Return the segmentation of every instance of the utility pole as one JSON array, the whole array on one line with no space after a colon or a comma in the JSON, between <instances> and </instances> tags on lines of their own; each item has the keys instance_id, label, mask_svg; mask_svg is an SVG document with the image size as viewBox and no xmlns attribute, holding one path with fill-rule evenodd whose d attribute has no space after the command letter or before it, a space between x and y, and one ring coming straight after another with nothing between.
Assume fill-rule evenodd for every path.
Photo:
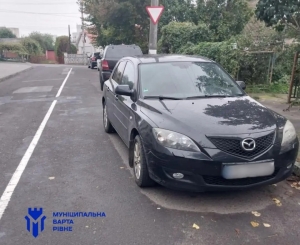
<instances>
[{"instance_id":1,"label":"utility pole","mask_svg":"<svg viewBox=\"0 0 300 245\"><path fill-rule=\"evenodd\" d=\"M68 25L69 41L68 46L68 53L72 53L70 52L71 50L71 36L70 29L70 25Z\"/></svg>"},{"instance_id":2,"label":"utility pole","mask_svg":"<svg viewBox=\"0 0 300 245\"><path fill-rule=\"evenodd\" d=\"M149 41L149 54L157 54L157 39L158 23L155 25L153 24L151 20L150 19L150 24ZM151 6L159 6L159 0L151 0Z\"/></svg>"},{"instance_id":3,"label":"utility pole","mask_svg":"<svg viewBox=\"0 0 300 245\"><path fill-rule=\"evenodd\" d=\"M85 44L85 31L84 24L83 9L83 0L81 0L81 11L82 27L82 36L81 36L83 39L83 55L84 65L86 65L86 59Z\"/></svg>"}]
</instances>

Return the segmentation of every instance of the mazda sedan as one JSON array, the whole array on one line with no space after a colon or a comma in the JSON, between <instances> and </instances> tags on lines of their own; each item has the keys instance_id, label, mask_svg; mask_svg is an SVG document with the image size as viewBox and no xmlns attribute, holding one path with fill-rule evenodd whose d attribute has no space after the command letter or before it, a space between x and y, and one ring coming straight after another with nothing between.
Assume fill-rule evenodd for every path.
<instances>
[{"instance_id":1,"label":"mazda sedan","mask_svg":"<svg viewBox=\"0 0 300 245\"><path fill-rule=\"evenodd\" d=\"M170 55L153 55L151 56L129 57L121 59L116 66L110 78L105 83L102 101L103 105L103 120L104 128L107 133L117 132L129 149L129 164L134 170L135 181L139 187L150 187L156 182L167 187L180 190L195 191L229 190L244 189L264 185L269 185L283 180L291 174L296 158L299 144L293 124L287 119L262 105L244 93L245 83L240 81L234 81L226 71L217 63L203 57Z\"/></svg>"}]
</instances>

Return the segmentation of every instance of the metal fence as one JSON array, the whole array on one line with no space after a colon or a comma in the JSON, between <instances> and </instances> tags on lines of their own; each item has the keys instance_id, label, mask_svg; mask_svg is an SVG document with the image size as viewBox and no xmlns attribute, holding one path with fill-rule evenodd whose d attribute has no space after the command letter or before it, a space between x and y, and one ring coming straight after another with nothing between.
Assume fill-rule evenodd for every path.
<instances>
[{"instance_id":1,"label":"metal fence","mask_svg":"<svg viewBox=\"0 0 300 245\"><path fill-rule=\"evenodd\" d=\"M64 57L64 63L67 64L75 64L82 65L87 64L88 60L88 57L83 55L84 54L66 54L65 52Z\"/></svg>"}]
</instances>

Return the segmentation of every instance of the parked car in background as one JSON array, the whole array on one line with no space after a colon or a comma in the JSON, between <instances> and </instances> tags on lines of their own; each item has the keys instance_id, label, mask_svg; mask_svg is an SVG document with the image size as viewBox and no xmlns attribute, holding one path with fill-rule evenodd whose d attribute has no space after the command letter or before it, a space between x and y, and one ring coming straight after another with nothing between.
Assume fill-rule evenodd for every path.
<instances>
[{"instance_id":1,"label":"parked car in background","mask_svg":"<svg viewBox=\"0 0 300 245\"><path fill-rule=\"evenodd\" d=\"M89 57L88 62L88 68L91 68L92 69L97 66L97 60L100 59L101 59L100 52L95 52Z\"/></svg>"},{"instance_id":2,"label":"parked car in background","mask_svg":"<svg viewBox=\"0 0 300 245\"><path fill-rule=\"evenodd\" d=\"M244 93L245 83L240 81L234 81L226 71L217 63L202 57L175 55L151 55L138 57L127 57L120 60L116 66L111 77L105 82L102 101L103 107L103 123L105 131L109 133L116 131L129 149L129 164L133 169L136 184L141 187L151 186L155 182L170 188L188 191L232 190L252 188L257 186L268 185L284 180L292 173L298 151L299 143L295 129L292 123L284 117L265 107Z\"/></svg>"},{"instance_id":3,"label":"parked car in background","mask_svg":"<svg viewBox=\"0 0 300 245\"><path fill-rule=\"evenodd\" d=\"M106 80L110 77L112 71L119 60L124 57L128 56L143 55L142 51L140 47L136 45L109 45L105 47L102 59L99 62L99 67L98 65L99 73L99 77L101 90L103 90L103 85Z\"/></svg>"}]
</instances>

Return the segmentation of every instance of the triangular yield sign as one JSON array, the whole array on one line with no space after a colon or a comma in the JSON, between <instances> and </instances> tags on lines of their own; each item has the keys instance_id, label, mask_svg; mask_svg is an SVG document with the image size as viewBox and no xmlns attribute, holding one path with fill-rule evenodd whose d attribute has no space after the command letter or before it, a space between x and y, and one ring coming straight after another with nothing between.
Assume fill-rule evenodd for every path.
<instances>
[{"instance_id":1,"label":"triangular yield sign","mask_svg":"<svg viewBox=\"0 0 300 245\"><path fill-rule=\"evenodd\" d=\"M158 22L163 12L164 8L163 6L147 6L146 9L154 25L156 25Z\"/></svg>"}]
</instances>

